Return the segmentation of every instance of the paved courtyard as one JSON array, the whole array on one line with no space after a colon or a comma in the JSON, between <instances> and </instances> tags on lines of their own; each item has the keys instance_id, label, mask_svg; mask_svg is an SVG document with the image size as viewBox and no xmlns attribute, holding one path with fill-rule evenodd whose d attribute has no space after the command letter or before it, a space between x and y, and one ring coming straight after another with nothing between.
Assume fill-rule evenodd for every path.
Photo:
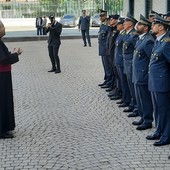
<instances>
[{"instance_id":1,"label":"paved courtyard","mask_svg":"<svg viewBox=\"0 0 170 170\"><path fill-rule=\"evenodd\" d=\"M82 40L63 40L60 50L61 68L61 74L48 73L47 70L51 69L48 54L46 41L24 42L16 42L6 43L9 48L18 47L22 47L24 52L20 57L20 62L13 66L13 82L15 105L16 126L14 139L0 140L0 170L89 170L170 170L170 160L167 159L170 154L170 145L159 147L153 147L153 142L145 139L146 135L150 134L154 129L142 131L138 131L130 124L136 118L128 118L126 113L122 113L123 108L118 108L115 101L110 101L107 96L107 92L96 85L102 82L103 75L103 71L100 57L98 56L97 39L92 39L92 47L82 47Z\"/></svg>"}]
</instances>

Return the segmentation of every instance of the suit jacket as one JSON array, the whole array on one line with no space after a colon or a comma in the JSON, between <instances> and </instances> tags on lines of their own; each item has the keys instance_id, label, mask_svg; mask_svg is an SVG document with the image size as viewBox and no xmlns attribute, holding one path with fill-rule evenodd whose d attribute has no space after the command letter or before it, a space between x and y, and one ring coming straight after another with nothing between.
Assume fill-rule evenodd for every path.
<instances>
[{"instance_id":1,"label":"suit jacket","mask_svg":"<svg viewBox=\"0 0 170 170\"><path fill-rule=\"evenodd\" d=\"M117 26L113 27L110 27L110 29L108 33L107 40L107 49L108 55L114 56L115 44L116 39L119 33L119 32L116 27Z\"/></svg>"},{"instance_id":2,"label":"suit jacket","mask_svg":"<svg viewBox=\"0 0 170 170\"><path fill-rule=\"evenodd\" d=\"M58 22L55 22L52 26L52 28L49 28L45 31L48 33L49 32L48 44L51 45L61 44L60 36L62 31L62 24Z\"/></svg>"},{"instance_id":3,"label":"suit jacket","mask_svg":"<svg viewBox=\"0 0 170 170\"><path fill-rule=\"evenodd\" d=\"M86 17L81 16L79 20L79 21L78 25L79 29L84 30L89 30L90 24L90 16L84 16Z\"/></svg>"},{"instance_id":4,"label":"suit jacket","mask_svg":"<svg viewBox=\"0 0 170 170\"><path fill-rule=\"evenodd\" d=\"M123 51L124 67L124 73L127 74L132 74L132 64L133 54L135 47L135 46L138 36L135 31L135 29L132 29L127 35L126 33L124 37L123 38L124 43L123 44Z\"/></svg>"},{"instance_id":5,"label":"suit jacket","mask_svg":"<svg viewBox=\"0 0 170 170\"><path fill-rule=\"evenodd\" d=\"M170 91L170 38L168 33L161 38L161 40L154 44L149 66L149 81L148 86L149 84L149 90L153 92L166 92Z\"/></svg>"},{"instance_id":6,"label":"suit jacket","mask_svg":"<svg viewBox=\"0 0 170 170\"><path fill-rule=\"evenodd\" d=\"M149 33L146 33L143 37L136 42L135 49L133 57L133 74L132 79L133 83L137 84L141 84L146 85L148 84L148 68L151 55L152 49L154 44L154 40L153 36Z\"/></svg>"}]
</instances>

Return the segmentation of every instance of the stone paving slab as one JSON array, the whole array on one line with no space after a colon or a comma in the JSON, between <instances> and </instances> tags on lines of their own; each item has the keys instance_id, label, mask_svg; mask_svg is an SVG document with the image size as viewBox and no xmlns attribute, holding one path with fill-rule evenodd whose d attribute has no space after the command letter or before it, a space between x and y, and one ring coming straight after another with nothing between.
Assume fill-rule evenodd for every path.
<instances>
[{"instance_id":1,"label":"stone paving slab","mask_svg":"<svg viewBox=\"0 0 170 170\"><path fill-rule=\"evenodd\" d=\"M15 106L16 127L14 139L0 140L0 170L170 170L170 161L168 157L170 153L170 146L156 147L153 146L153 141L147 141L144 137L154 131L154 129L142 131L137 131L130 123L137 118L127 118L127 114L122 112L123 108L118 108L115 101L110 101L107 96L107 92L96 85L102 82L103 75L103 71L100 57L98 55L97 39L92 39L92 47L84 47L81 39L76 40L63 40L59 54L61 61L61 74L48 73L47 71L50 67L47 49L47 42L45 41L6 43L9 48L18 47L22 47L24 52L20 57L20 62L13 66L13 82Z\"/></svg>"}]
</instances>

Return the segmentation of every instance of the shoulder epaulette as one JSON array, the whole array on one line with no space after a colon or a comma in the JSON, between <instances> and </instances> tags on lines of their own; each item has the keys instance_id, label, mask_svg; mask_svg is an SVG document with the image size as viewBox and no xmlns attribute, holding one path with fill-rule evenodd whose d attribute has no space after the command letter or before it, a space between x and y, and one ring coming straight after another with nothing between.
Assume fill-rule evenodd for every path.
<instances>
[{"instance_id":1,"label":"shoulder epaulette","mask_svg":"<svg viewBox=\"0 0 170 170\"><path fill-rule=\"evenodd\" d=\"M170 42L170 37L165 37L167 38L164 38L160 41L163 42Z\"/></svg>"},{"instance_id":2,"label":"shoulder epaulette","mask_svg":"<svg viewBox=\"0 0 170 170\"><path fill-rule=\"evenodd\" d=\"M131 33L131 34L136 35L137 35L139 34L135 31L134 31L132 32Z\"/></svg>"}]
</instances>

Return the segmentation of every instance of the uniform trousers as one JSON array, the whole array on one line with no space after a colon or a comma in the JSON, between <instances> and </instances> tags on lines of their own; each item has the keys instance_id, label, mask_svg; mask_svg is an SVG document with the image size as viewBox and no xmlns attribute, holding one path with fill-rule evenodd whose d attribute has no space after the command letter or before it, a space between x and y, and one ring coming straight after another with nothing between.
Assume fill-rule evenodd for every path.
<instances>
[{"instance_id":1,"label":"uniform trousers","mask_svg":"<svg viewBox=\"0 0 170 170\"><path fill-rule=\"evenodd\" d=\"M168 140L170 143L170 92L151 92L151 95L153 104L153 108L155 116L156 130L154 133L156 135L162 136L161 137L161 139L159 140L167 142Z\"/></svg>"},{"instance_id":2,"label":"uniform trousers","mask_svg":"<svg viewBox=\"0 0 170 170\"><path fill-rule=\"evenodd\" d=\"M138 110L138 112L143 122L143 124L152 124L153 120L153 108L151 96L150 92L148 90L148 85L134 84L135 90L136 99Z\"/></svg>"},{"instance_id":3,"label":"uniform trousers","mask_svg":"<svg viewBox=\"0 0 170 170\"><path fill-rule=\"evenodd\" d=\"M123 66L119 65L116 65L116 69L119 77L120 84L122 91L122 99L123 103L128 104L131 102L131 98L129 89L126 76L124 73Z\"/></svg>"},{"instance_id":4,"label":"uniform trousers","mask_svg":"<svg viewBox=\"0 0 170 170\"><path fill-rule=\"evenodd\" d=\"M110 67L109 58L107 55L102 55L101 58L102 58L102 62L104 70L104 75L105 73L104 79L106 83L106 84L111 85L111 81L109 80L111 80L113 75L111 65Z\"/></svg>"},{"instance_id":5,"label":"uniform trousers","mask_svg":"<svg viewBox=\"0 0 170 170\"><path fill-rule=\"evenodd\" d=\"M130 91L131 101L129 105L129 107L132 107L136 113L137 109L138 111L137 106L135 94L134 85L132 82L132 71L131 73L127 73L126 76L128 84L129 89Z\"/></svg>"}]
</instances>

